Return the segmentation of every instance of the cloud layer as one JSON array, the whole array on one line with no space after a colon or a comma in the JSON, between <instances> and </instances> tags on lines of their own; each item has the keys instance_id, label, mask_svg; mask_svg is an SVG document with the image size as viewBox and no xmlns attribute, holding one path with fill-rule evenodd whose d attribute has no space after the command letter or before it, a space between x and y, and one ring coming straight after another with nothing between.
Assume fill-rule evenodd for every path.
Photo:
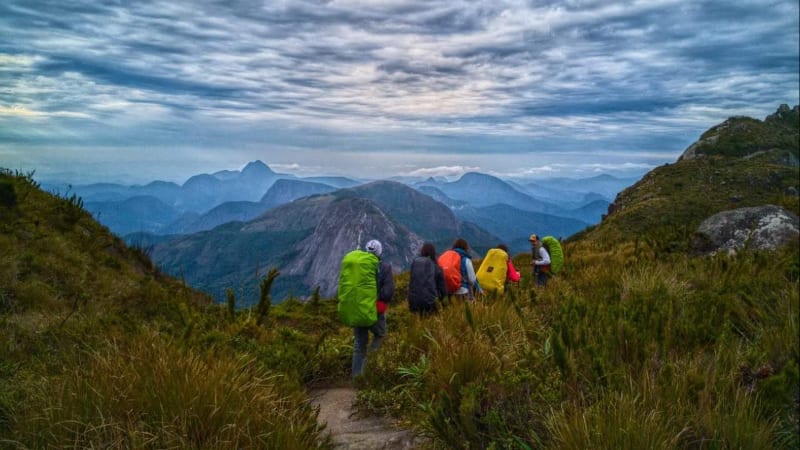
<instances>
[{"instance_id":1,"label":"cloud layer","mask_svg":"<svg viewBox=\"0 0 800 450\"><path fill-rule=\"evenodd\" d=\"M375 0L186 2L182 1L143 1L104 6L91 2L12 0L0 5L0 165L42 169L54 173L64 165L103 168L101 161L160 166L164 169L237 168L250 159L297 167L299 171L354 174L361 169L382 177L410 173L452 173L453 167L470 167L500 173L534 173L554 164L652 165L671 160L705 129L731 115L766 116L780 104L798 102L798 5L796 1L700 1L652 0L611 2L588 0L534 1Z\"/></svg>"}]
</instances>

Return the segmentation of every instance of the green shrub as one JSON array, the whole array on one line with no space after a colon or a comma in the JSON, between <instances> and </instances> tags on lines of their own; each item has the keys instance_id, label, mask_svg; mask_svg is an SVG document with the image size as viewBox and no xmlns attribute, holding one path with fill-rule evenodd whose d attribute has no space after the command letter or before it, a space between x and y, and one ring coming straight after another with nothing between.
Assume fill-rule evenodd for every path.
<instances>
[{"instance_id":1,"label":"green shrub","mask_svg":"<svg viewBox=\"0 0 800 450\"><path fill-rule=\"evenodd\" d=\"M13 183L9 181L0 180L0 207L11 208L15 207L17 204L17 198L15 189Z\"/></svg>"}]
</instances>

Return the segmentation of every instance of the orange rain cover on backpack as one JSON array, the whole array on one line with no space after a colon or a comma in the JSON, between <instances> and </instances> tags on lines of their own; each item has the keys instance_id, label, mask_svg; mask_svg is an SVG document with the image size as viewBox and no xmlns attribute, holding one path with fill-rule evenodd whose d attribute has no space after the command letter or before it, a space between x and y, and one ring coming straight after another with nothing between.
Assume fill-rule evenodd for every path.
<instances>
[{"instance_id":1,"label":"orange rain cover on backpack","mask_svg":"<svg viewBox=\"0 0 800 450\"><path fill-rule=\"evenodd\" d=\"M451 294L458 290L462 285L461 262L461 255L457 252L453 250L447 250L441 254L437 261L438 264L442 269L445 281L446 288L449 294Z\"/></svg>"}]
</instances>

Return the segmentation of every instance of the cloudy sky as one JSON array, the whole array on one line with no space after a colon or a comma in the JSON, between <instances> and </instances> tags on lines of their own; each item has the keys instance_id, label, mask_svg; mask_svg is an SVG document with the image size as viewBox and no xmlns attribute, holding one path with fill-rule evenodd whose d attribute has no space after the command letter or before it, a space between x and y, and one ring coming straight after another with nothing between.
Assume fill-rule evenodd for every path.
<instances>
[{"instance_id":1,"label":"cloudy sky","mask_svg":"<svg viewBox=\"0 0 800 450\"><path fill-rule=\"evenodd\" d=\"M302 175L338 174L371 178L401 175L458 175L469 169L505 176L590 175L599 172L640 174L656 165L671 162L706 129L735 114L763 119L782 103L799 103L798 0L724 1L610 0L513 1L409 0L123 1L3 0L0 9L0 167L35 171L41 180L145 182L156 178L181 182L194 173L240 168L258 158L277 170Z\"/></svg>"}]
</instances>

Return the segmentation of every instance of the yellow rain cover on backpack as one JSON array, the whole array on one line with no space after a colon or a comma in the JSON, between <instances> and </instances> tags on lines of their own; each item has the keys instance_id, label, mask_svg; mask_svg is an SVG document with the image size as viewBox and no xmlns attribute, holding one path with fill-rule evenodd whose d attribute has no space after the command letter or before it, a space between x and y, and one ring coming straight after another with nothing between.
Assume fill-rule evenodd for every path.
<instances>
[{"instance_id":1,"label":"yellow rain cover on backpack","mask_svg":"<svg viewBox=\"0 0 800 450\"><path fill-rule=\"evenodd\" d=\"M508 255L503 249L495 248L489 251L481 263L476 276L481 287L485 292L503 294L508 269L507 265Z\"/></svg>"}]
</instances>

